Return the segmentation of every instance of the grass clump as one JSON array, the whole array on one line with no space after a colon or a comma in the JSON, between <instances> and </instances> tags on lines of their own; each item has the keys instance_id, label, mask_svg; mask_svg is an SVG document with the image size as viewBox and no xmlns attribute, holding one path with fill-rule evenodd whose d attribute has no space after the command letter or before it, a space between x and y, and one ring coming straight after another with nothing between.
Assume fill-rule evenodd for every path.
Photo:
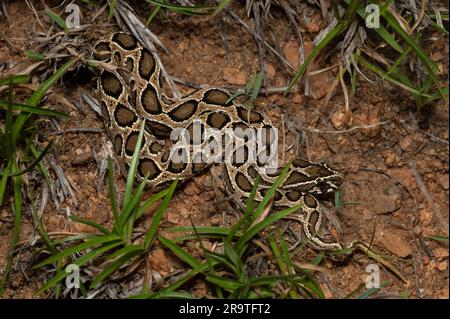
<instances>
[{"instance_id":1,"label":"grass clump","mask_svg":"<svg viewBox=\"0 0 450 319\"><path fill-rule=\"evenodd\" d=\"M0 282L0 294L4 293L4 286L12 267L13 252L18 241L22 219L25 196L30 199L33 197L28 186L28 175L36 168L44 177L47 183L50 183L46 168L42 162L43 157L47 154L51 146L50 142L41 152L35 141L35 137L38 126L43 116L61 118L66 116L66 114L44 108L40 105L46 93L53 84L60 79L67 70L72 67L77 60L72 59L60 68L56 72L40 85L24 103L15 103L14 86L29 82L29 76L23 75L16 75L0 80L0 87L9 86L7 98L0 99L0 118L5 119L0 121L0 207L6 204L6 195L12 191L11 211L14 217L14 225L6 267ZM39 218L32 218L38 230L42 229Z\"/></svg>"}]
</instances>

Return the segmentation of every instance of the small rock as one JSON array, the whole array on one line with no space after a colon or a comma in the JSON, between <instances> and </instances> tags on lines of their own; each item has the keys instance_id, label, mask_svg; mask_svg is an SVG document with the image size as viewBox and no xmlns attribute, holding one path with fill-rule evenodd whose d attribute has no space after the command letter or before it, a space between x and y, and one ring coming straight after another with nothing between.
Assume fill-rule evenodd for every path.
<instances>
[{"instance_id":1,"label":"small rock","mask_svg":"<svg viewBox=\"0 0 450 319\"><path fill-rule=\"evenodd\" d=\"M320 14L317 14L312 17L310 17L309 21L306 25L306 27L307 31L311 33L315 33L320 31L320 29L322 18Z\"/></svg>"},{"instance_id":2,"label":"small rock","mask_svg":"<svg viewBox=\"0 0 450 319\"><path fill-rule=\"evenodd\" d=\"M105 205L101 204L93 206L89 211L85 213L85 218L91 220L92 220L101 225L107 223L109 219L109 212Z\"/></svg>"},{"instance_id":3,"label":"small rock","mask_svg":"<svg viewBox=\"0 0 450 319\"><path fill-rule=\"evenodd\" d=\"M231 84L238 85L245 85L246 83L246 77L244 72L242 71L237 70L234 68L229 67L225 67L223 70L223 79L229 83Z\"/></svg>"},{"instance_id":4,"label":"small rock","mask_svg":"<svg viewBox=\"0 0 450 319\"><path fill-rule=\"evenodd\" d=\"M331 115L330 120L335 128L339 130L340 129L344 128L346 126L351 124L352 120L352 115L351 111L347 112L342 108L341 108L335 112Z\"/></svg>"},{"instance_id":5,"label":"small rock","mask_svg":"<svg viewBox=\"0 0 450 319\"><path fill-rule=\"evenodd\" d=\"M78 166L83 165L88 162L91 158L92 157L91 152L84 152L80 154L76 154L74 158L70 161L72 166Z\"/></svg>"},{"instance_id":6,"label":"small rock","mask_svg":"<svg viewBox=\"0 0 450 319\"><path fill-rule=\"evenodd\" d=\"M409 152L413 150L414 144L414 138L412 135L408 134L408 135L404 137L399 141L399 145L401 149L405 152Z\"/></svg>"},{"instance_id":7,"label":"small rock","mask_svg":"<svg viewBox=\"0 0 450 319\"><path fill-rule=\"evenodd\" d=\"M397 164L399 159L393 150L388 150L387 153L385 160L386 164L388 167L392 167Z\"/></svg>"},{"instance_id":8,"label":"small rock","mask_svg":"<svg viewBox=\"0 0 450 319\"><path fill-rule=\"evenodd\" d=\"M433 250L433 254L438 258L447 258L449 257L449 253L448 249L446 249L442 247L439 247Z\"/></svg>"},{"instance_id":9,"label":"small rock","mask_svg":"<svg viewBox=\"0 0 450 319\"><path fill-rule=\"evenodd\" d=\"M203 190L202 189L195 181L192 181L187 184L186 185L183 190L184 193L189 196L196 195L200 194Z\"/></svg>"},{"instance_id":10,"label":"small rock","mask_svg":"<svg viewBox=\"0 0 450 319\"><path fill-rule=\"evenodd\" d=\"M171 210L166 213L167 219L168 222L173 224L177 225L181 224L180 212Z\"/></svg>"},{"instance_id":11,"label":"small rock","mask_svg":"<svg viewBox=\"0 0 450 319\"><path fill-rule=\"evenodd\" d=\"M152 267L152 269L158 272L163 276L164 276L170 273L170 268L169 262L167 258L163 249L158 248L153 250L151 254L150 263Z\"/></svg>"},{"instance_id":12,"label":"small rock","mask_svg":"<svg viewBox=\"0 0 450 319\"><path fill-rule=\"evenodd\" d=\"M408 242L403 238L397 234L388 230L386 230L381 234L381 238L380 240L383 245L391 252L399 257L403 258L411 255L412 254L412 250Z\"/></svg>"},{"instance_id":13,"label":"small rock","mask_svg":"<svg viewBox=\"0 0 450 319\"><path fill-rule=\"evenodd\" d=\"M448 190L449 188L449 176L448 174L444 174L439 176L438 175L437 180L438 182L444 190Z\"/></svg>"},{"instance_id":14,"label":"small rock","mask_svg":"<svg viewBox=\"0 0 450 319\"><path fill-rule=\"evenodd\" d=\"M384 186L379 192L378 190L377 196L374 196L371 205L371 210L378 214L387 214L392 213L398 210L401 206L401 193L396 185L391 184Z\"/></svg>"},{"instance_id":15,"label":"small rock","mask_svg":"<svg viewBox=\"0 0 450 319\"><path fill-rule=\"evenodd\" d=\"M432 53L431 58L432 61L437 62L441 61L444 57L444 56L441 51L436 51Z\"/></svg>"},{"instance_id":16,"label":"small rock","mask_svg":"<svg viewBox=\"0 0 450 319\"><path fill-rule=\"evenodd\" d=\"M276 71L273 65L269 63L266 63L265 67L266 77L272 79L276 75Z\"/></svg>"},{"instance_id":17,"label":"small rock","mask_svg":"<svg viewBox=\"0 0 450 319\"><path fill-rule=\"evenodd\" d=\"M437 267L439 271L443 271L447 270L448 266L448 261L443 261L439 263L438 263Z\"/></svg>"},{"instance_id":18,"label":"small rock","mask_svg":"<svg viewBox=\"0 0 450 319\"><path fill-rule=\"evenodd\" d=\"M419 236L422 232L422 227L420 225L416 225L413 229L414 234L417 236Z\"/></svg>"}]
</instances>

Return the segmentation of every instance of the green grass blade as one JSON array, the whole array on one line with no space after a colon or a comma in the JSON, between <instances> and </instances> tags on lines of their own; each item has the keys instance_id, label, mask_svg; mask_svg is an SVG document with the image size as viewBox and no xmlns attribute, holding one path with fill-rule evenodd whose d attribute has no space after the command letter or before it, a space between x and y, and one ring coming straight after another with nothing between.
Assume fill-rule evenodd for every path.
<instances>
[{"instance_id":1,"label":"green grass blade","mask_svg":"<svg viewBox=\"0 0 450 319\"><path fill-rule=\"evenodd\" d=\"M60 18L62 17L60 16L49 8L47 8L46 11L47 15L59 26L64 29L65 33L68 30L64 19Z\"/></svg>"},{"instance_id":2,"label":"green grass blade","mask_svg":"<svg viewBox=\"0 0 450 319\"><path fill-rule=\"evenodd\" d=\"M108 190L110 201L114 216L114 228L118 233L119 236L122 236L121 228L121 222L116 196L114 185L114 174L112 165L112 161L111 157L108 157Z\"/></svg>"},{"instance_id":3,"label":"green grass blade","mask_svg":"<svg viewBox=\"0 0 450 319\"><path fill-rule=\"evenodd\" d=\"M189 265L193 268L196 268L201 266L201 262L200 262L195 258L180 247L177 245L172 241L162 236L158 236L158 240L166 247L170 250L180 259Z\"/></svg>"},{"instance_id":4,"label":"green grass blade","mask_svg":"<svg viewBox=\"0 0 450 319\"><path fill-rule=\"evenodd\" d=\"M109 244L93 250L90 252L84 255L72 262L72 263L80 267L96 257L99 256L121 244L121 242L116 242ZM50 279L39 289L35 292L36 296L41 294L48 289L52 287L58 283L69 275L65 270L62 270L55 275L55 276Z\"/></svg>"},{"instance_id":5,"label":"green grass blade","mask_svg":"<svg viewBox=\"0 0 450 319\"><path fill-rule=\"evenodd\" d=\"M144 133L145 125L145 120L144 120L141 125L140 131L138 137L135 148L133 153L132 160L130 167L128 171L128 174L126 182L124 199L123 202L123 206L126 207L131 199L132 194L133 190L133 186L135 179L136 172L139 159L139 155L141 148Z\"/></svg>"},{"instance_id":6,"label":"green grass blade","mask_svg":"<svg viewBox=\"0 0 450 319\"><path fill-rule=\"evenodd\" d=\"M276 191L284 182L291 166L292 164L290 161L283 169L280 174L276 179L265 195L262 200L258 205L250 221L249 225L252 225L260 216L263 212L264 210L272 199Z\"/></svg>"},{"instance_id":7,"label":"green grass blade","mask_svg":"<svg viewBox=\"0 0 450 319\"><path fill-rule=\"evenodd\" d=\"M116 271L122 266L136 256L142 253L142 249L138 251L132 251L122 256L113 262L102 271L93 281L90 285L91 290L92 289L94 288L106 278Z\"/></svg>"},{"instance_id":8,"label":"green grass blade","mask_svg":"<svg viewBox=\"0 0 450 319\"><path fill-rule=\"evenodd\" d=\"M28 75L14 75L0 80L0 86L11 84L19 84L28 82L30 78Z\"/></svg>"},{"instance_id":9,"label":"green grass blade","mask_svg":"<svg viewBox=\"0 0 450 319\"><path fill-rule=\"evenodd\" d=\"M255 236L259 232L267 227L271 224L287 216L300 209L302 205L296 205L296 206L285 209L279 212L277 212L269 216L257 224L248 229L243 235L236 243L235 248L239 255L242 256L244 251L243 248L245 244Z\"/></svg>"},{"instance_id":10,"label":"green grass blade","mask_svg":"<svg viewBox=\"0 0 450 319\"><path fill-rule=\"evenodd\" d=\"M48 154L53 143L53 141L51 141L45 148L38 156L38 157L34 159L32 163L26 168L16 173L11 173L10 176L19 176L31 171L35 166L39 164L46 154ZM2 174L0 171L0 175Z\"/></svg>"},{"instance_id":11,"label":"green grass blade","mask_svg":"<svg viewBox=\"0 0 450 319\"><path fill-rule=\"evenodd\" d=\"M164 213L166 210L172 198L174 192L176 188L178 180L175 180L171 185L161 204L158 208L152 220L152 223L148 232L145 238L144 243L145 250L148 251L154 240L158 230L159 225Z\"/></svg>"},{"instance_id":12,"label":"green grass blade","mask_svg":"<svg viewBox=\"0 0 450 319\"><path fill-rule=\"evenodd\" d=\"M48 264L55 262L59 259L66 257L74 253L79 252L92 247L103 244L110 243L115 243L117 242L122 243L121 239L115 234L112 234L104 236L97 236L85 242L80 244L73 247L68 248L60 252L58 255L52 256L32 267L34 269L40 268Z\"/></svg>"},{"instance_id":13,"label":"green grass blade","mask_svg":"<svg viewBox=\"0 0 450 319\"><path fill-rule=\"evenodd\" d=\"M76 222L84 224L94 228L98 230L102 233L106 235L110 235L111 233L107 228L91 220L86 219L73 215L71 215L70 218L71 219Z\"/></svg>"},{"instance_id":14,"label":"green grass blade","mask_svg":"<svg viewBox=\"0 0 450 319\"><path fill-rule=\"evenodd\" d=\"M45 116L58 117L63 117L67 118L69 116L68 115L62 112L55 111L53 110L45 109L38 107L31 106L24 104L16 103L12 103L11 105L13 110L18 110L26 112L32 114ZM0 100L0 106L6 106L7 108L8 102L6 101Z\"/></svg>"}]
</instances>

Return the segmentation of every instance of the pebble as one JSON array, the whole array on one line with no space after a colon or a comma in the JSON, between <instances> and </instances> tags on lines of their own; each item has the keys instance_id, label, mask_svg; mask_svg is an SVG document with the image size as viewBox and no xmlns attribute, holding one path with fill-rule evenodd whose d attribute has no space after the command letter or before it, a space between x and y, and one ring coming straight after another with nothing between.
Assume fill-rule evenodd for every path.
<instances>
[{"instance_id":1,"label":"pebble","mask_svg":"<svg viewBox=\"0 0 450 319\"><path fill-rule=\"evenodd\" d=\"M409 244L404 238L393 232L389 230L385 230L381 235L380 241L388 250L399 257L403 257L402 258L410 256L412 254L412 250L410 245Z\"/></svg>"},{"instance_id":2,"label":"pebble","mask_svg":"<svg viewBox=\"0 0 450 319\"><path fill-rule=\"evenodd\" d=\"M236 68L234 67L225 67L223 70L223 76L222 74L223 79L229 83L229 84L240 85L245 85L246 83L246 76L244 72L242 71L236 70Z\"/></svg>"},{"instance_id":3,"label":"pebble","mask_svg":"<svg viewBox=\"0 0 450 319\"><path fill-rule=\"evenodd\" d=\"M200 194L203 190L195 181L189 181L191 182L187 183L183 190L184 193L189 196L196 195Z\"/></svg>"}]
</instances>

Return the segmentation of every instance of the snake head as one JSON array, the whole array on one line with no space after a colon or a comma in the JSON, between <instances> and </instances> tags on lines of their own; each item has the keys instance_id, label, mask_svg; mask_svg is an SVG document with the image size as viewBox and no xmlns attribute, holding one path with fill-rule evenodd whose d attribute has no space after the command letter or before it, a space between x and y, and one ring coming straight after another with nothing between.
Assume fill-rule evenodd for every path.
<instances>
[{"instance_id":1,"label":"snake head","mask_svg":"<svg viewBox=\"0 0 450 319\"><path fill-rule=\"evenodd\" d=\"M293 184L293 187L296 183L300 189L305 188L303 191L314 195L329 194L335 192L343 182L342 175L337 171L331 168L327 164L319 163L313 163L300 159L295 159L292 163L293 169L286 181L285 185Z\"/></svg>"}]
</instances>

